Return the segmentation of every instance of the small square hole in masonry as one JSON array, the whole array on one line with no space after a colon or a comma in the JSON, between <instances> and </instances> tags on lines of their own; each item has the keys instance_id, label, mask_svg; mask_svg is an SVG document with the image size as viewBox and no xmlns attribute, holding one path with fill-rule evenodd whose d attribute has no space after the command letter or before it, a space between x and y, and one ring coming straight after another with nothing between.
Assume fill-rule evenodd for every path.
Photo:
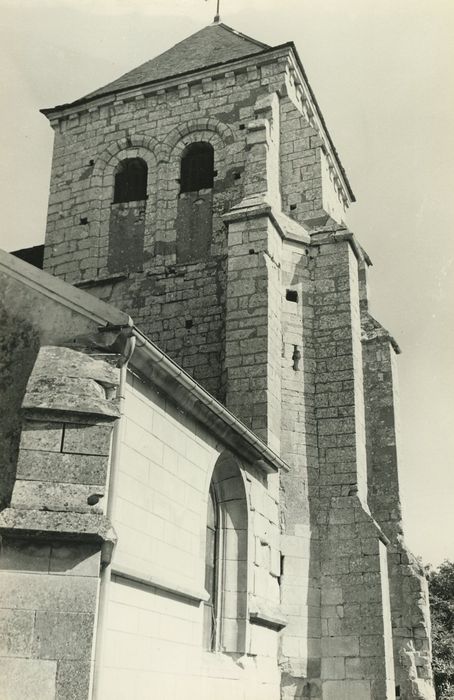
<instances>
[{"instance_id":1,"label":"small square hole in masonry","mask_svg":"<svg viewBox=\"0 0 454 700\"><path fill-rule=\"evenodd\" d=\"M296 290L288 289L286 291L286 300L292 302L297 303L298 301L298 293Z\"/></svg>"},{"instance_id":2,"label":"small square hole in masonry","mask_svg":"<svg viewBox=\"0 0 454 700\"><path fill-rule=\"evenodd\" d=\"M185 328L188 329L192 328L193 324L193 320L191 319L187 319L185 322Z\"/></svg>"}]
</instances>

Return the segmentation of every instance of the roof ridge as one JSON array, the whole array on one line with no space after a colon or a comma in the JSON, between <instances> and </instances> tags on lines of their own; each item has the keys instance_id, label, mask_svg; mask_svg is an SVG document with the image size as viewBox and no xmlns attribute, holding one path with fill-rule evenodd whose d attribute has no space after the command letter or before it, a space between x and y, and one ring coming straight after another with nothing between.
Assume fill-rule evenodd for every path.
<instances>
[{"instance_id":1,"label":"roof ridge","mask_svg":"<svg viewBox=\"0 0 454 700\"><path fill-rule=\"evenodd\" d=\"M270 45L257 40L244 33L237 30L222 22L218 22L208 26L220 26L229 31L235 35L255 44L260 47L265 48L270 48Z\"/></svg>"}]
</instances>

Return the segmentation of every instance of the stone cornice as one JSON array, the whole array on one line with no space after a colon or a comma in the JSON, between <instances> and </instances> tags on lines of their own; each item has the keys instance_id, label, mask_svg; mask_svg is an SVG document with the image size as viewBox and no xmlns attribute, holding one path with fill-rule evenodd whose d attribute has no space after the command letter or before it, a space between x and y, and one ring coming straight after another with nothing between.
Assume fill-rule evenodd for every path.
<instances>
[{"instance_id":1,"label":"stone cornice","mask_svg":"<svg viewBox=\"0 0 454 700\"><path fill-rule=\"evenodd\" d=\"M98 543L102 549L102 562L109 562L117 539L116 534L110 522L103 514L93 513L84 513L64 511L45 511L37 509L25 509L10 507L3 510L0 514L0 535L13 535L17 537L26 537L55 540L73 540Z\"/></svg>"}]
</instances>

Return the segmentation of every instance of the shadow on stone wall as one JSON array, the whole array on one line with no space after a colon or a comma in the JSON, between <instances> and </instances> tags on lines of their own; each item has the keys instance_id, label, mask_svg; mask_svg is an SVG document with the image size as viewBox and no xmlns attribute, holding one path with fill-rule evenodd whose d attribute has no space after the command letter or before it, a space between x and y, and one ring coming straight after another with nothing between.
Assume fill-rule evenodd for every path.
<instances>
[{"instance_id":1,"label":"shadow on stone wall","mask_svg":"<svg viewBox=\"0 0 454 700\"><path fill-rule=\"evenodd\" d=\"M0 466L1 470L0 483L0 510L9 505L15 480L19 445L21 433L21 407L29 377L33 368L40 346L38 333L31 325L22 319L12 318L4 306L0 306L0 401L2 416L0 424Z\"/></svg>"}]
</instances>

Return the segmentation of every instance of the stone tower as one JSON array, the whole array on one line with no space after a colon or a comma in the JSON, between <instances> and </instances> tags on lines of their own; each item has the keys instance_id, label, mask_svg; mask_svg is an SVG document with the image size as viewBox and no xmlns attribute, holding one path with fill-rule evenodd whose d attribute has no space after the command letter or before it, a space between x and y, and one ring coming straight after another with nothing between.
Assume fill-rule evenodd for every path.
<instances>
[{"instance_id":1,"label":"stone tower","mask_svg":"<svg viewBox=\"0 0 454 700\"><path fill-rule=\"evenodd\" d=\"M399 495L394 361L399 346L368 312L366 273L370 260L343 221L354 196L293 43L269 47L218 22L183 40L167 52L74 103L44 110L55 132L44 269L128 312L148 336L261 438L291 467L280 482L281 560L270 563L288 620L279 649L283 699L312 697L327 700L433 699L426 583L419 566L403 544ZM256 544L258 557L267 533Z\"/></svg>"}]
</instances>

